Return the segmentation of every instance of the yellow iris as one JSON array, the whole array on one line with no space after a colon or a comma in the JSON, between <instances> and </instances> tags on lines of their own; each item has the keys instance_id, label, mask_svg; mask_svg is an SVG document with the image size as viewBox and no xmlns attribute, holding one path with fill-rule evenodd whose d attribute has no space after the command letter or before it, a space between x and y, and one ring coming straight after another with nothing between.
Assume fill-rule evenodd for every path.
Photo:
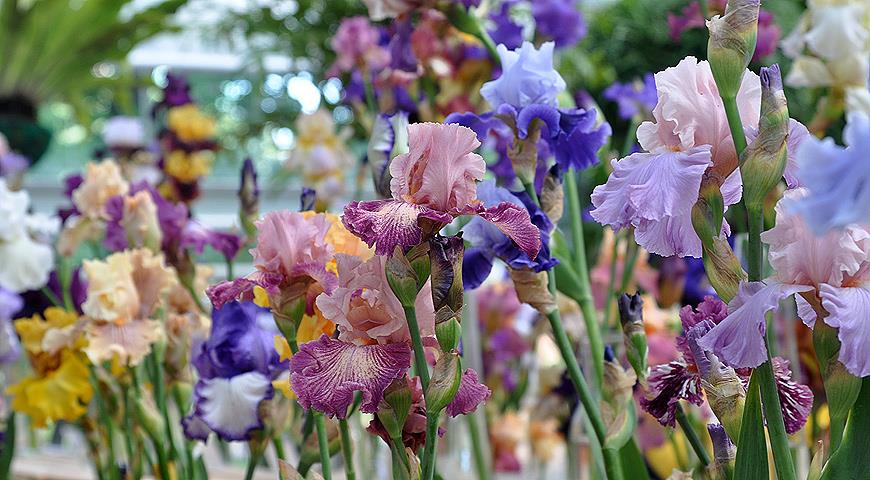
<instances>
[{"instance_id":1,"label":"yellow iris","mask_svg":"<svg viewBox=\"0 0 870 480\"><path fill-rule=\"evenodd\" d=\"M213 159L213 154L209 151L200 151L189 154L180 150L176 150L169 153L166 159L165 166L166 173L184 183L191 183L208 174L210 171Z\"/></svg>"},{"instance_id":2,"label":"yellow iris","mask_svg":"<svg viewBox=\"0 0 870 480\"><path fill-rule=\"evenodd\" d=\"M77 314L52 306L44 312L45 320L39 315L15 321L15 326L30 357L34 373L8 388L7 393L13 396L11 406L15 411L28 415L37 428L45 427L49 421L65 420L73 421L85 413L93 394L86 359L81 350L85 342L75 331L75 325L78 320Z\"/></svg>"},{"instance_id":3,"label":"yellow iris","mask_svg":"<svg viewBox=\"0 0 870 480\"><path fill-rule=\"evenodd\" d=\"M203 141L214 137L216 128L215 121L209 116L204 113L194 104L188 104L172 108L168 111L167 118L167 124L169 129L177 135L180 140L187 142Z\"/></svg>"}]
</instances>

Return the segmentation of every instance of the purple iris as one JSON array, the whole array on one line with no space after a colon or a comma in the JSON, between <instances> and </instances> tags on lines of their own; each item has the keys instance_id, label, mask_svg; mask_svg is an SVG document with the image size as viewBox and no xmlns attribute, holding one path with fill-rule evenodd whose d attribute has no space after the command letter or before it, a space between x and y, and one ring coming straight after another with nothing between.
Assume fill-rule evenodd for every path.
<instances>
[{"instance_id":1,"label":"purple iris","mask_svg":"<svg viewBox=\"0 0 870 480\"><path fill-rule=\"evenodd\" d=\"M490 15L490 19L494 25L488 32L495 43L504 45L510 49L515 49L521 46L523 41L523 27L517 23L511 18L510 13L511 8L517 2L514 0L509 0L502 3L499 9Z\"/></svg>"},{"instance_id":2,"label":"purple iris","mask_svg":"<svg viewBox=\"0 0 870 480\"><path fill-rule=\"evenodd\" d=\"M623 120L628 120L645 111L652 111L655 107L658 101L654 75L648 72L644 77L643 82L633 82L627 83L615 82L603 91L603 97L617 103L619 108L619 115Z\"/></svg>"},{"instance_id":3,"label":"purple iris","mask_svg":"<svg viewBox=\"0 0 870 480\"><path fill-rule=\"evenodd\" d=\"M493 181L485 181L478 184L478 197L487 208L506 201L526 208L530 213L532 223L540 230L542 245L537 256L533 261L493 224L477 218L472 219L464 229L464 239L471 244L465 251L462 271L464 289L474 289L481 285L489 275L495 258L499 258L512 268L523 269L531 269L537 272L552 269L559 261L550 255L549 237L554 225L544 213L524 192L513 193L502 187L497 187Z\"/></svg>"},{"instance_id":4,"label":"purple iris","mask_svg":"<svg viewBox=\"0 0 870 480\"><path fill-rule=\"evenodd\" d=\"M587 29L584 19L578 8L576 0L532 0L532 14L535 20L537 32L553 40L556 46L560 48L573 46L586 35Z\"/></svg>"},{"instance_id":5,"label":"purple iris","mask_svg":"<svg viewBox=\"0 0 870 480\"><path fill-rule=\"evenodd\" d=\"M252 431L263 428L263 420L260 416L259 403L273 397L272 381L287 370L287 362L281 362L275 349L273 339L277 332L264 328L258 318L270 315L269 310L257 306L251 302L241 302L233 301L214 311L211 335L201 346L191 362L199 376L194 392L194 412L183 420L186 436L204 441L212 430L221 438L228 441L247 440Z\"/></svg>"},{"instance_id":6,"label":"purple iris","mask_svg":"<svg viewBox=\"0 0 870 480\"><path fill-rule=\"evenodd\" d=\"M145 181L132 185L128 195L133 195L138 192L144 190L148 192L157 208L157 217L163 237L162 242L162 248L166 253L172 249L177 249L181 241L183 232L188 221L188 210L184 204L175 204L163 198L157 190ZM125 231L121 223L123 216L123 206L124 200L123 196L117 196L107 200L106 209L109 219L106 224L106 237L104 241L105 247L113 251L121 251L128 247Z\"/></svg>"}]
</instances>

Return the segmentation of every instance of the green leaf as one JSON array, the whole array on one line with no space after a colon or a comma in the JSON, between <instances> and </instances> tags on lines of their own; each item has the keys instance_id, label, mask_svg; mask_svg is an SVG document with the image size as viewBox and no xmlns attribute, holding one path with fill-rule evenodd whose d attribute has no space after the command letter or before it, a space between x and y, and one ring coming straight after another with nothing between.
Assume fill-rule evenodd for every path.
<instances>
[{"instance_id":1,"label":"green leaf","mask_svg":"<svg viewBox=\"0 0 870 480\"><path fill-rule=\"evenodd\" d=\"M748 480L769 480L768 455L761 406L760 388L758 384L757 375L752 375L747 394L738 444L734 478Z\"/></svg>"},{"instance_id":2,"label":"green leaf","mask_svg":"<svg viewBox=\"0 0 870 480\"><path fill-rule=\"evenodd\" d=\"M619 451L619 455L622 466L624 479L641 480L649 480L650 478L647 467L639 448L634 438L631 438Z\"/></svg>"},{"instance_id":3,"label":"green leaf","mask_svg":"<svg viewBox=\"0 0 870 480\"><path fill-rule=\"evenodd\" d=\"M860 393L850 414L842 442L839 447L832 455L825 466L822 473L821 480L865 480L870 478L870 455L867 455L867 432L870 432L870 377L863 379Z\"/></svg>"}]
</instances>

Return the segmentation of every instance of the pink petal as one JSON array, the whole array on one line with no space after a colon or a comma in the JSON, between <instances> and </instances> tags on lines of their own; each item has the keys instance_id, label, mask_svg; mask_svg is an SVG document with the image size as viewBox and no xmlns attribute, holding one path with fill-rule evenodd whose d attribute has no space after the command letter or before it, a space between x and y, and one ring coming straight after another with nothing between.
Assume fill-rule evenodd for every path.
<instances>
[{"instance_id":1,"label":"pink petal","mask_svg":"<svg viewBox=\"0 0 870 480\"><path fill-rule=\"evenodd\" d=\"M291 384L303 408L313 408L333 417L346 418L348 406L353 403L355 391L362 391L361 412L375 413L384 391L394 379L404 374L410 366L410 347L404 343L381 345L357 345L331 339L323 334L318 340L301 344L299 352L290 359Z\"/></svg>"},{"instance_id":2,"label":"pink petal","mask_svg":"<svg viewBox=\"0 0 870 480\"><path fill-rule=\"evenodd\" d=\"M365 242L370 247L375 246L377 255L391 255L397 245L406 248L414 246L422 242L423 238L423 231L418 224L418 218L425 214L425 218L436 218L442 223L449 223L453 218L448 214L435 211L423 206L391 199L357 202L352 202L345 207L342 219L343 223L347 229Z\"/></svg>"},{"instance_id":3,"label":"pink petal","mask_svg":"<svg viewBox=\"0 0 870 480\"><path fill-rule=\"evenodd\" d=\"M503 233L518 245L521 250L528 255L530 259L535 259L541 248L541 232L531 221L529 212L524 208L509 202L503 202L493 207L484 209L481 207L476 209L478 216L494 224Z\"/></svg>"},{"instance_id":4,"label":"pink petal","mask_svg":"<svg viewBox=\"0 0 870 480\"><path fill-rule=\"evenodd\" d=\"M454 417L468 414L474 411L490 397L491 393L489 388L479 382L477 372L473 369L469 368L463 372L459 388L455 397L447 407L447 412L449 416Z\"/></svg>"},{"instance_id":5,"label":"pink petal","mask_svg":"<svg viewBox=\"0 0 870 480\"><path fill-rule=\"evenodd\" d=\"M595 208L591 212L592 217L600 223L610 225L615 229L620 229L630 225L637 225L643 220L659 221L665 218L688 214L696 201L703 173L711 163L710 146L702 146L683 152L667 152L658 154L646 153L635 153L619 161L611 161L613 170L606 183L595 188L590 199Z\"/></svg>"},{"instance_id":6,"label":"pink petal","mask_svg":"<svg viewBox=\"0 0 870 480\"><path fill-rule=\"evenodd\" d=\"M767 284L760 282L741 282L737 295L729 305L729 315L698 341L700 347L711 351L725 363L734 368L754 368L767 360L766 347L764 337L766 327L764 314L778 307L779 301L795 293L813 290L813 287L801 285L790 285L773 282Z\"/></svg>"},{"instance_id":7,"label":"pink petal","mask_svg":"<svg viewBox=\"0 0 870 480\"><path fill-rule=\"evenodd\" d=\"M419 123L408 125L408 140L409 152L396 157L390 165L391 183L391 191L394 198L429 207L439 211L448 211L473 202L476 198L476 182L483 179L486 167L483 157L472 152L481 145L474 131L466 127L456 124Z\"/></svg>"},{"instance_id":8,"label":"pink petal","mask_svg":"<svg viewBox=\"0 0 870 480\"><path fill-rule=\"evenodd\" d=\"M307 218L299 212L283 211L275 211L268 214L256 224L258 232L257 247L251 250L255 267L262 272L279 273L289 278L305 273L298 271L300 265L318 264L324 266L332 259L332 248L326 241L326 235L332 224L325 215L319 214Z\"/></svg>"},{"instance_id":9,"label":"pink petal","mask_svg":"<svg viewBox=\"0 0 870 480\"><path fill-rule=\"evenodd\" d=\"M838 336L841 343L839 358L849 372L858 377L870 376L870 320L870 290L867 286L859 287L835 287L823 283L820 287L820 293L823 307L830 313L823 321L831 326L839 329Z\"/></svg>"}]
</instances>

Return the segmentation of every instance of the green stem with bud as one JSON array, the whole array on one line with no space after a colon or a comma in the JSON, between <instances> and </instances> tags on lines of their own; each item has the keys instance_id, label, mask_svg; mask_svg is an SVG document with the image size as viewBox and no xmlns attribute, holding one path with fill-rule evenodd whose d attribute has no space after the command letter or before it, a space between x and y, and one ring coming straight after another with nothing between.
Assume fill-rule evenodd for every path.
<instances>
[{"instance_id":1,"label":"green stem with bud","mask_svg":"<svg viewBox=\"0 0 870 480\"><path fill-rule=\"evenodd\" d=\"M580 287L578 302L582 312L590 347L595 374L594 386L599 389L603 381L604 371L604 347L591 291L584 239L582 215L577 185L578 177L576 170L570 169L564 183L574 250L574 264Z\"/></svg>"},{"instance_id":2,"label":"green stem with bud","mask_svg":"<svg viewBox=\"0 0 870 480\"><path fill-rule=\"evenodd\" d=\"M785 427L769 351L767 348L767 361L753 370L752 377L756 377L760 385L762 404L767 422L767 427L778 480L794 480L796 475ZM763 212L760 205L745 205L746 207L748 226L748 271L749 281L758 281L762 280L763 260L763 250L760 237L763 229ZM741 157L747 145L742 123L735 97L722 97L737 156ZM745 409L753 408L748 402Z\"/></svg>"},{"instance_id":3,"label":"green stem with bud","mask_svg":"<svg viewBox=\"0 0 870 480\"><path fill-rule=\"evenodd\" d=\"M478 423L478 419L475 413L464 415L468 425L472 447L472 451L478 480L490 480L489 465L484 451Z\"/></svg>"},{"instance_id":4,"label":"green stem with bud","mask_svg":"<svg viewBox=\"0 0 870 480\"><path fill-rule=\"evenodd\" d=\"M427 411L426 436L426 442L424 448L422 460L422 480L433 480L435 475L436 454L436 449L438 441L438 428L440 412Z\"/></svg>"}]
</instances>

